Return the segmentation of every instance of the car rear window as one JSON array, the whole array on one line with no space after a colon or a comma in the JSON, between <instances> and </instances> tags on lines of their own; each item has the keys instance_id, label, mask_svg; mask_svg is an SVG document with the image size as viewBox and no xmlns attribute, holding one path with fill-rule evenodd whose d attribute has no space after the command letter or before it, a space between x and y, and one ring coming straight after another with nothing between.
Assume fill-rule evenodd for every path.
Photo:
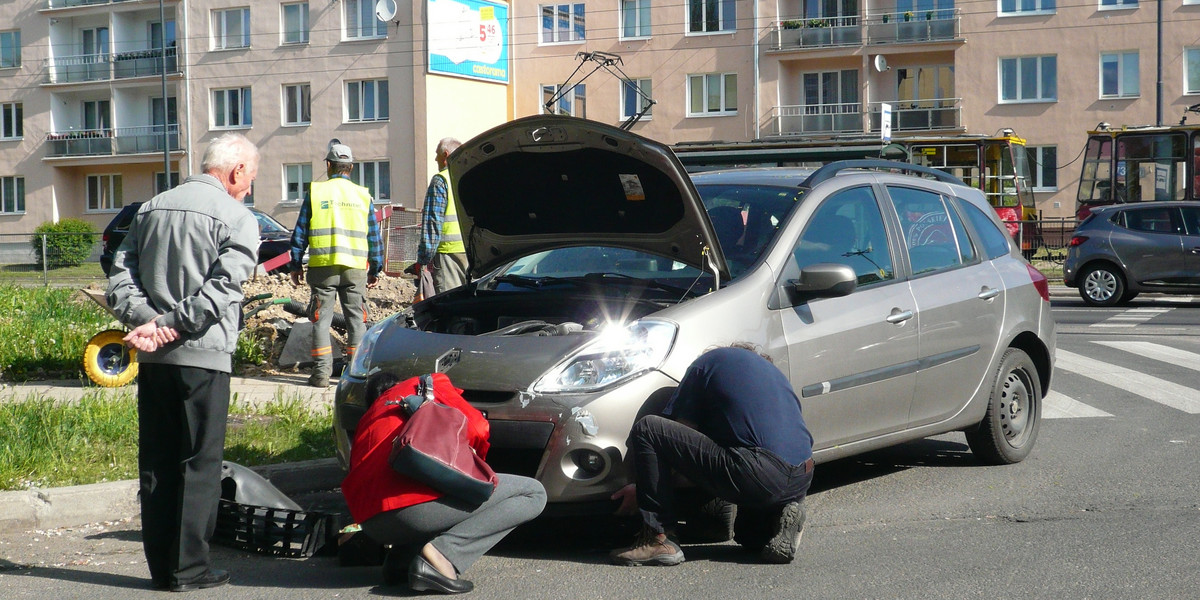
<instances>
[{"instance_id":1,"label":"car rear window","mask_svg":"<svg viewBox=\"0 0 1200 600\"><path fill-rule=\"evenodd\" d=\"M1009 254L1011 249L1009 236L997 226L992 219L974 204L964 201L957 202L963 209L965 215L980 237L988 260Z\"/></svg>"}]
</instances>

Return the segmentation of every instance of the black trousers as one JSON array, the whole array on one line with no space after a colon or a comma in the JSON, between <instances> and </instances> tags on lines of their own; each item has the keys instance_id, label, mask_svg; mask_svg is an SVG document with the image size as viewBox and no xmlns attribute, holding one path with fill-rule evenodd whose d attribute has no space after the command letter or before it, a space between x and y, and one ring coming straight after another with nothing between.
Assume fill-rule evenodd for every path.
<instances>
[{"instance_id":1,"label":"black trousers","mask_svg":"<svg viewBox=\"0 0 1200 600\"><path fill-rule=\"evenodd\" d=\"M813 473L801 465L791 465L769 450L762 448L727 448L719 445L703 433L675 421L655 415L648 415L634 425L626 444L632 453L636 475L638 505L646 524L659 533L674 528L678 516L674 504L673 472L677 472L712 495L743 507L770 509L803 498L812 482Z\"/></svg>"},{"instance_id":2,"label":"black trousers","mask_svg":"<svg viewBox=\"0 0 1200 600\"><path fill-rule=\"evenodd\" d=\"M138 385L140 496L143 545L152 579L159 586L187 581L203 574L209 567L209 541L214 533L221 488L221 470L230 392L230 374L194 367L146 363L139 364Z\"/></svg>"}]
</instances>

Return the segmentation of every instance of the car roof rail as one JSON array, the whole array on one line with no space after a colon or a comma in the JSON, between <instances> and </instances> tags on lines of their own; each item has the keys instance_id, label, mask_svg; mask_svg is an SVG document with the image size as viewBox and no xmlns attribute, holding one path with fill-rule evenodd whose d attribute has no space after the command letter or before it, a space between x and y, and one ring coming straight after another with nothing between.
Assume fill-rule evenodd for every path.
<instances>
[{"instance_id":1,"label":"car roof rail","mask_svg":"<svg viewBox=\"0 0 1200 600\"><path fill-rule=\"evenodd\" d=\"M960 179L946 172L936 169L904 162L874 159L854 159L837 161L826 164L814 172L799 187L810 189L836 176L842 171L852 169L887 169L905 171L930 176L939 181L950 184L965 186L966 184Z\"/></svg>"}]
</instances>

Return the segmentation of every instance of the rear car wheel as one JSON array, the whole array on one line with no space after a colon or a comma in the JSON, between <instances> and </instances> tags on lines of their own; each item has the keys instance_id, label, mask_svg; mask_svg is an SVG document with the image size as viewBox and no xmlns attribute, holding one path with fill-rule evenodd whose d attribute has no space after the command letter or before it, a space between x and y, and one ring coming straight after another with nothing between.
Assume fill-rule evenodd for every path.
<instances>
[{"instance_id":1,"label":"rear car wheel","mask_svg":"<svg viewBox=\"0 0 1200 600\"><path fill-rule=\"evenodd\" d=\"M1085 271L1080 279L1079 291L1082 298L1086 304L1093 306L1108 307L1118 305L1124 301L1126 293L1126 283L1124 277L1115 267L1105 264L1090 267Z\"/></svg>"},{"instance_id":2,"label":"rear car wheel","mask_svg":"<svg viewBox=\"0 0 1200 600\"><path fill-rule=\"evenodd\" d=\"M986 415L976 428L966 431L967 441L972 451L982 462L999 465L1016 463L1026 458L1032 449L1040 427L1042 391L1037 369L1025 351L1010 347L1004 354L994 380Z\"/></svg>"},{"instance_id":3,"label":"rear car wheel","mask_svg":"<svg viewBox=\"0 0 1200 600\"><path fill-rule=\"evenodd\" d=\"M132 382L139 370L136 360L137 350L127 347L123 339L126 332L116 329L110 329L94 335L88 342L85 348L83 362L84 369L90 380L103 387L120 387Z\"/></svg>"}]
</instances>

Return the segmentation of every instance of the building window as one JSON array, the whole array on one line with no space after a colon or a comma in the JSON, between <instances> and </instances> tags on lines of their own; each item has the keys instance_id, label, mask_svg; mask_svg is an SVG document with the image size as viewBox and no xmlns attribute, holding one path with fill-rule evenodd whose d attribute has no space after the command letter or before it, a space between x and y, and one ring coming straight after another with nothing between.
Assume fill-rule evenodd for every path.
<instances>
[{"instance_id":1,"label":"building window","mask_svg":"<svg viewBox=\"0 0 1200 600\"><path fill-rule=\"evenodd\" d=\"M1101 97L1111 98L1118 97L1135 97L1139 95L1139 55L1138 51L1119 53L1101 53L1100 63Z\"/></svg>"},{"instance_id":2,"label":"building window","mask_svg":"<svg viewBox=\"0 0 1200 600\"><path fill-rule=\"evenodd\" d=\"M645 114L640 118L649 119L652 115L652 110L650 102L652 98L652 91L651 78L624 80L622 84L621 109L621 119L627 119L646 109Z\"/></svg>"},{"instance_id":3,"label":"building window","mask_svg":"<svg viewBox=\"0 0 1200 600\"><path fill-rule=\"evenodd\" d=\"M1056 9L1055 0L1000 0L1000 16L1024 15L1044 13L1054 13Z\"/></svg>"},{"instance_id":4,"label":"building window","mask_svg":"<svg viewBox=\"0 0 1200 600\"><path fill-rule=\"evenodd\" d=\"M350 177L353 182L368 188L373 198L375 203L390 202L390 163L386 161L355 162Z\"/></svg>"},{"instance_id":5,"label":"building window","mask_svg":"<svg viewBox=\"0 0 1200 600\"><path fill-rule=\"evenodd\" d=\"M305 44L309 42L309 5L307 2L281 4L282 18L282 44Z\"/></svg>"},{"instance_id":6,"label":"building window","mask_svg":"<svg viewBox=\"0 0 1200 600\"><path fill-rule=\"evenodd\" d=\"M620 5L621 33L621 38L642 38L651 36L651 21L650 0L622 0Z\"/></svg>"},{"instance_id":7,"label":"building window","mask_svg":"<svg viewBox=\"0 0 1200 600\"><path fill-rule=\"evenodd\" d=\"M585 40L585 10L583 3L540 6L541 16L541 32L540 43L576 42Z\"/></svg>"},{"instance_id":8,"label":"building window","mask_svg":"<svg viewBox=\"0 0 1200 600\"><path fill-rule=\"evenodd\" d=\"M18 139L23 138L23 103L0 103L0 139Z\"/></svg>"},{"instance_id":9,"label":"building window","mask_svg":"<svg viewBox=\"0 0 1200 600\"><path fill-rule=\"evenodd\" d=\"M87 175L87 210L92 211L113 211L122 207L122 176L118 174L105 174L101 175Z\"/></svg>"},{"instance_id":10,"label":"building window","mask_svg":"<svg viewBox=\"0 0 1200 600\"><path fill-rule=\"evenodd\" d=\"M21 213L25 213L25 187L24 178L20 176L6 176L0 178L0 212L7 214Z\"/></svg>"},{"instance_id":11,"label":"building window","mask_svg":"<svg viewBox=\"0 0 1200 600\"><path fill-rule=\"evenodd\" d=\"M295 204L301 202L307 193L312 180L312 166L309 162L304 164L288 164L284 165L284 188L285 194L283 200L284 203Z\"/></svg>"},{"instance_id":12,"label":"building window","mask_svg":"<svg viewBox=\"0 0 1200 600\"><path fill-rule=\"evenodd\" d=\"M732 115L737 113L737 76L734 72L723 74L697 74L688 76L688 116L717 115Z\"/></svg>"},{"instance_id":13,"label":"building window","mask_svg":"<svg viewBox=\"0 0 1200 600\"><path fill-rule=\"evenodd\" d=\"M1200 48L1189 48L1185 50L1185 93L1190 94L1200 94Z\"/></svg>"},{"instance_id":14,"label":"building window","mask_svg":"<svg viewBox=\"0 0 1200 600\"><path fill-rule=\"evenodd\" d=\"M1053 101L1057 99L1056 80L1056 55L1047 56L1031 56L1000 59L1000 78L1001 102L1034 102Z\"/></svg>"},{"instance_id":15,"label":"building window","mask_svg":"<svg viewBox=\"0 0 1200 600\"><path fill-rule=\"evenodd\" d=\"M1138 7L1138 0L1100 0L1100 9L1133 9Z\"/></svg>"},{"instance_id":16,"label":"building window","mask_svg":"<svg viewBox=\"0 0 1200 600\"><path fill-rule=\"evenodd\" d=\"M237 88L214 90L212 98L212 120L214 128L247 128L252 126L252 111L250 87Z\"/></svg>"},{"instance_id":17,"label":"building window","mask_svg":"<svg viewBox=\"0 0 1200 600\"><path fill-rule=\"evenodd\" d=\"M81 120L84 131L101 132L107 135L110 131L112 127L111 112L111 101L107 100L93 100L82 102L81 107L82 111Z\"/></svg>"},{"instance_id":18,"label":"building window","mask_svg":"<svg viewBox=\"0 0 1200 600\"><path fill-rule=\"evenodd\" d=\"M1057 191L1057 146L1033 146L1026 148L1031 169L1033 191L1046 192Z\"/></svg>"},{"instance_id":19,"label":"building window","mask_svg":"<svg viewBox=\"0 0 1200 600\"><path fill-rule=\"evenodd\" d=\"M562 86L555 84L545 84L541 85L542 93L541 113L546 113L572 116L586 118L586 85L578 84L561 95L548 110L547 105L559 95Z\"/></svg>"},{"instance_id":20,"label":"building window","mask_svg":"<svg viewBox=\"0 0 1200 600\"><path fill-rule=\"evenodd\" d=\"M347 39L364 39L385 38L387 33L387 22L379 20L375 14L375 0L346 0L342 3L345 7L345 34Z\"/></svg>"},{"instance_id":21,"label":"building window","mask_svg":"<svg viewBox=\"0 0 1200 600\"><path fill-rule=\"evenodd\" d=\"M388 84L387 79L346 82L346 119L351 122L366 121L381 121L389 119Z\"/></svg>"},{"instance_id":22,"label":"building window","mask_svg":"<svg viewBox=\"0 0 1200 600\"><path fill-rule=\"evenodd\" d=\"M284 117L284 125L307 125L311 123L311 103L310 99L311 89L310 84L283 85Z\"/></svg>"},{"instance_id":23,"label":"building window","mask_svg":"<svg viewBox=\"0 0 1200 600\"><path fill-rule=\"evenodd\" d=\"M241 8L217 10L212 11L212 47L216 50L225 49L248 48L250 44L250 8Z\"/></svg>"},{"instance_id":24,"label":"building window","mask_svg":"<svg viewBox=\"0 0 1200 600\"><path fill-rule=\"evenodd\" d=\"M11 68L21 66L21 43L19 30L13 30L0 32L0 68Z\"/></svg>"},{"instance_id":25,"label":"building window","mask_svg":"<svg viewBox=\"0 0 1200 600\"><path fill-rule=\"evenodd\" d=\"M155 193L156 195L178 186L180 182L180 173L177 171L172 171L170 175L170 186L166 187L166 178L164 172L155 172Z\"/></svg>"},{"instance_id":26,"label":"building window","mask_svg":"<svg viewBox=\"0 0 1200 600\"><path fill-rule=\"evenodd\" d=\"M736 21L735 0L688 0L688 15L687 32L695 33L733 32L736 28Z\"/></svg>"}]
</instances>

